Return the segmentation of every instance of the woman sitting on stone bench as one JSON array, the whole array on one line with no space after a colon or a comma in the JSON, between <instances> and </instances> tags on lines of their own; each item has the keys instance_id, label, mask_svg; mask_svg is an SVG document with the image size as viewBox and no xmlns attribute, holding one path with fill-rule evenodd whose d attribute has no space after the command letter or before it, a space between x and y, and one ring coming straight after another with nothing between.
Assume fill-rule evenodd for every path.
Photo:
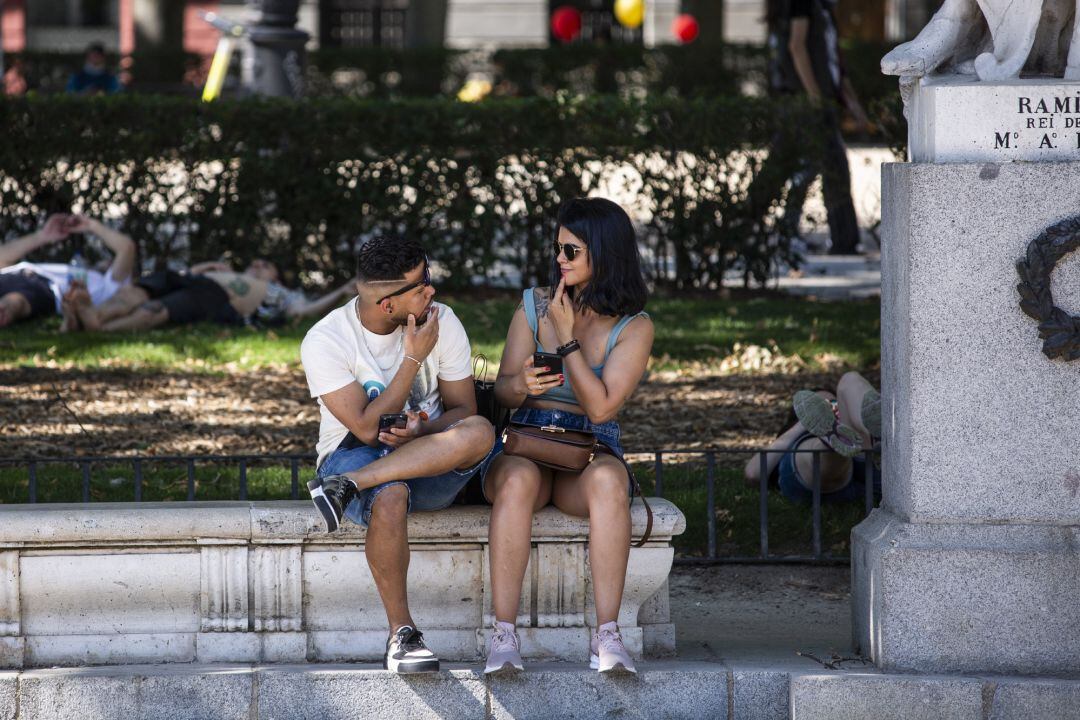
<instances>
[{"instance_id":1,"label":"woman sitting on stone bench","mask_svg":"<svg viewBox=\"0 0 1080 720\"><path fill-rule=\"evenodd\" d=\"M616 626L623 591L631 538L630 504L627 493L632 484L623 463L617 414L643 377L652 346L654 331L652 322L643 311L647 297L634 230L629 217L618 205L606 199L573 199L561 207L551 269L551 288L527 289L509 327L495 392L503 407L517 407L513 421L535 426L553 425L570 430L589 430L616 455L598 453L582 473L555 471L522 457L503 454L501 442L496 444L492 463L482 478L485 496L493 505L489 530L492 591L495 625L485 673L522 671L523 667L515 626L523 579L530 554L532 515L550 502L567 514L590 518L589 554L595 598L597 627L591 642L591 666L601 672L637 672ZM534 367L533 355L536 351L561 354L564 374L551 373L546 366Z\"/></svg>"}]
</instances>

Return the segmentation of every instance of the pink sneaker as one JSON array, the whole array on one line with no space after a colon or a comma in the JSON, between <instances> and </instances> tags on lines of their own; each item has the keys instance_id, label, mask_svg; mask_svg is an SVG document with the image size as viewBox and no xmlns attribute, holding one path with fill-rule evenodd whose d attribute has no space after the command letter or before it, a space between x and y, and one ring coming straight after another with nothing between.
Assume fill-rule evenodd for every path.
<instances>
[{"instance_id":1,"label":"pink sneaker","mask_svg":"<svg viewBox=\"0 0 1080 720\"><path fill-rule=\"evenodd\" d=\"M618 631L616 622L612 621L601 625L593 635L591 645L590 668L597 670L601 673L637 673L633 661L625 647Z\"/></svg>"},{"instance_id":2,"label":"pink sneaker","mask_svg":"<svg viewBox=\"0 0 1080 720\"><path fill-rule=\"evenodd\" d=\"M525 670L520 654L520 641L515 630L515 626L509 623L495 621L484 674L497 674L508 675Z\"/></svg>"}]
</instances>

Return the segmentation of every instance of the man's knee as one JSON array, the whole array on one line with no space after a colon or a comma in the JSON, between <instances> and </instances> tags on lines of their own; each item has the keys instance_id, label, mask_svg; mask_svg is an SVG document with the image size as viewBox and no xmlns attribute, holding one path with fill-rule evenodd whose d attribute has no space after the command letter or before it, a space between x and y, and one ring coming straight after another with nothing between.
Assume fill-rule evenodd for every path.
<instances>
[{"instance_id":1,"label":"man's knee","mask_svg":"<svg viewBox=\"0 0 1080 720\"><path fill-rule=\"evenodd\" d=\"M467 443L484 454L494 445L495 439L494 429L491 423L481 416L475 415L463 420L455 429L460 429Z\"/></svg>"},{"instance_id":2,"label":"man's knee","mask_svg":"<svg viewBox=\"0 0 1080 720\"><path fill-rule=\"evenodd\" d=\"M494 443L494 429L491 423L484 418L478 415L472 415L461 421L454 429L460 429L463 433L467 433L473 439L477 441Z\"/></svg>"},{"instance_id":3,"label":"man's knee","mask_svg":"<svg viewBox=\"0 0 1080 720\"><path fill-rule=\"evenodd\" d=\"M495 439L494 429L490 422L481 416L474 415L461 420L445 431L454 440L456 447L467 452L464 464L460 468L470 467L484 458L494 445Z\"/></svg>"},{"instance_id":4,"label":"man's knee","mask_svg":"<svg viewBox=\"0 0 1080 720\"><path fill-rule=\"evenodd\" d=\"M373 500L371 510L372 522L376 519L392 521L398 519L402 519L407 515L409 495L408 487L402 484L394 484L379 491Z\"/></svg>"}]
</instances>

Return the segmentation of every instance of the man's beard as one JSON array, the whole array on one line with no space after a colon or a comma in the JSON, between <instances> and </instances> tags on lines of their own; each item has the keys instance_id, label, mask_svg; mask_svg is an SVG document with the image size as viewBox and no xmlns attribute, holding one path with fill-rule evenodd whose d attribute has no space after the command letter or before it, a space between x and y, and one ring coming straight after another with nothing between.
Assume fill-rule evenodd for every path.
<instances>
[{"instance_id":1,"label":"man's beard","mask_svg":"<svg viewBox=\"0 0 1080 720\"><path fill-rule=\"evenodd\" d=\"M424 325L429 317L433 304L429 304L422 313L421 315L416 316L416 326L419 327ZM408 313L404 317L396 320L397 324L401 327L404 328L408 326Z\"/></svg>"}]
</instances>

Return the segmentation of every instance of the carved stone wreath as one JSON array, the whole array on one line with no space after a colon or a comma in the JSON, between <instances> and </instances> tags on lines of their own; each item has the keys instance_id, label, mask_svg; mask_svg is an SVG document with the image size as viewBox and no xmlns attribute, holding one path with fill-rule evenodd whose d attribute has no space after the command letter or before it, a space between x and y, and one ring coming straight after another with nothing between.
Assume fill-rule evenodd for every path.
<instances>
[{"instance_id":1,"label":"carved stone wreath","mask_svg":"<svg viewBox=\"0 0 1080 720\"><path fill-rule=\"evenodd\" d=\"M1051 291L1051 275L1058 262L1066 255L1080 248L1080 215L1051 226L1029 243L1025 258L1016 263L1021 282L1017 287L1021 297L1020 309L1038 322L1039 336L1044 340L1043 353L1051 359L1060 358L1069 361L1080 359L1080 317L1073 316L1055 305Z\"/></svg>"}]
</instances>

